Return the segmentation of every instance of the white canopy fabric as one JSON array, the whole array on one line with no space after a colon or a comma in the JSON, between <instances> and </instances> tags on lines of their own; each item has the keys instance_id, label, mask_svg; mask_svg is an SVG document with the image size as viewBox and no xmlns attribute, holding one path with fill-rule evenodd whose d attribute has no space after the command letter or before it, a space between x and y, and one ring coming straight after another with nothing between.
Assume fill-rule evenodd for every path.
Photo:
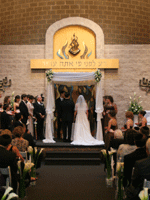
<instances>
[{"instance_id":1,"label":"white canopy fabric","mask_svg":"<svg viewBox=\"0 0 150 200\"><path fill-rule=\"evenodd\" d=\"M55 73L53 74L53 78L51 82L48 82L47 87L47 97L46 116L46 121L45 138L47 138L42 141L45 143L55 143L55 141L53 139L53 131L54 133L53 126L53 121L54 115L53 113L55 109L54 89L54 83L63 84L68 85L66 84L73 85L79 85L96 84L96 103L97 123L97 128L96 139L104 141L103 140L103 138L101 121L103 109L103 97L102 92L101 81L97 83L95 82L94 73L94 72L73 73L69 72L63 72L65 73L59 72L61 73Z\"/></svg>"}]
</instances>

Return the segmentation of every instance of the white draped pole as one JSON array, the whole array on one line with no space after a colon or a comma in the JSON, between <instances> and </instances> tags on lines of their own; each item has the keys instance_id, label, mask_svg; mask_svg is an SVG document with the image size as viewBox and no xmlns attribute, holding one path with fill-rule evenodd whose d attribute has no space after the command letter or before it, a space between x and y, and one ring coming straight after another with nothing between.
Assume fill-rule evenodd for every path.
<instances>
[{"instance_id":1,"label":"white draped pole","mask_svg":"<svg viewBox=\"0 0 150 200\"><path fill-rule=\"evenodd\" d=\"M96 86L96 105L97 121L97 126L96 139L100 141L100 140L103 141L103 137L102 128L101 121L103 109L103 97L102 92L101 81L99 81Z\"/></svg>"},{"instance_id":2,"label":"white draped pole","mask_svg":"<svg viewBox=\"0 0 150 200\"><path fill-rule=\"evenodd\" d=\"M53 139L53 121L54 115L53 113L55 108L54 93L54 88L52 82L48 82L47 89L47 99L46 114L46 123L45 136L45 140L44 138L43 143L55 143L55 141Z\"/></svg>"}]
</instances>

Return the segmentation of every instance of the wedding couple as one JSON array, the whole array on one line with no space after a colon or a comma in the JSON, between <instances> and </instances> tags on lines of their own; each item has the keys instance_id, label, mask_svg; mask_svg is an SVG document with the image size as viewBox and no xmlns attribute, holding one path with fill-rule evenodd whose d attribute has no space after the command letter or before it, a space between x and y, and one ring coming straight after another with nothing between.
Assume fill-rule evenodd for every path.
<instances>
[{"instance_id":1,"label":"wedding couple","mask_svg":"<svg viewBox=\"0 0 150 200\"><path fill-rule=\"evenodd\" d=\"M63 131L63 140L64 142L69 141L71 144L76 145L101 145L103 141L99 141L92 137L90 130L90 125L88 119L88 109L87 104L83 96L84 95L79 95L79 96L75 105L74 106L74 102L71 100L70 99L70 93L66 93L65 95L65 99L62 101L61 106L61 115ZM71 137L72 125L73 122L75 117L76 117L74 129L73 141L71 142ZM68 129L68 140L66 140L67 132Z\"/></svg>"}]
</instances>

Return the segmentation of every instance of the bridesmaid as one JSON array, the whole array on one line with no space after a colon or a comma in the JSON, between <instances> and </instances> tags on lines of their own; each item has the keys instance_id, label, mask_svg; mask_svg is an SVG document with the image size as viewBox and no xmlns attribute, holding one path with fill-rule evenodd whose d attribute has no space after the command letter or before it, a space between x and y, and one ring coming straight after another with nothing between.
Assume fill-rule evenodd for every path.
<instances>
[{"instance_id":1,"label":"bridesmaid","mask_svg":"<svg viewBox=\"0 0 150 200\"><path fill-rule=\"evenodd\" d=\"M19 105L20 101L20 96L18 95L14 97L16 98L15 99L13 107L14 109L14 113L20 113Z\"/></svg>"},{"instance_id":2,"label":"bridesmaid","mask_svg":"<svg viewBox=\"0 0 150 200\"><path fill-rule=\"evenodd\" d=\"M110 110L114 110L117 115L117 107L115 103L114 105L114 101L112 96L107 96L106 103L106 105L104 107L103 118L104 116L104 127L107 127L108 125L108 123L110 119L108 115L108 114Z\"/></svg>"},{"instance_id":3,"label":"bridesmaid","mask_svg":"<svg viewBox=\"0 0 150 200\"><path fill-rule=\"evenodd\" d=\"M140 128L143 127L147 126L147 121L146 117L144 117L146 113L147 112L142 110L140 111L139 112L139 118L141 119L141 123L136 123L136 126L137 124Z\"/></svg>"},{"instance_id":4,"label":"bridesmaid","mask_svg":"<svg viewBox=\"0 0 150 200\"><path fill-rule=\"evenodd\" d=\"M125 116L127 120L126 121L126 125L125 123L124 127L121 128L124 133L127 129L132 129L133 127L133 113L130 111L126 111Z\"/></svg>"},{"instance_id":5,"label":"bridesmaid","mask_svg":"<svg viewBox=\"0 0 150 200\"><path fill-rule=\"evenodd\" d=\"M110 142L114 137L114 133L118 126L117 125L116 114L115 110L111 110L108 114L108 116L110 119L108 123L108 126L105 132L106 133L105 138L105 148L108 150L110 146Z\"/></svg>"},{"instance_id":6,"label":"bridesmaid","mask_svg":"<svg viewBox=\"0 0 150 200\"><path fill-rule=\"evenodd\" d=\"M33 125L33 117L34 119L33 114L34 107L32 103L33 103L34 98L31 94L28 99L27 107L28 109L29 114L29 118L28 131L32 134L30 135L34 136Z\"/></svg>"}]
</instances>

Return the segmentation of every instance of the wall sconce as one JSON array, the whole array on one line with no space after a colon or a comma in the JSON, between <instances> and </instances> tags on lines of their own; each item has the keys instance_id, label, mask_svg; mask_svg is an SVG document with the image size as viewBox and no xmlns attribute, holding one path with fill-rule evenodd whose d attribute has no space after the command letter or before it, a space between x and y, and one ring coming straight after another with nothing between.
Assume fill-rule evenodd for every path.
<instances>
[{"instance_id":1,"label":"wall sconce","mask_svg":"<svg viewBox=\"0 0 150 200\"><path fill-rule=\"evenodd\" d=\"M5 92L5 88L12 86L11 85L11 79L8 80L6 76L3 80L0 80L0 91L1 91Z\"/></svg>"},{"instance_id":2,"label":"wall sconce","mask_svg":"<svg viewBox=\"0 0 150 200\"><path fill-rule=\"evenodd\" d=\"M139 85L142 90L146 91L146 95L150 90L150 81L147 81L149 80L144 78L141 80L139 80Z\"/></svg>"}]
</instances>

